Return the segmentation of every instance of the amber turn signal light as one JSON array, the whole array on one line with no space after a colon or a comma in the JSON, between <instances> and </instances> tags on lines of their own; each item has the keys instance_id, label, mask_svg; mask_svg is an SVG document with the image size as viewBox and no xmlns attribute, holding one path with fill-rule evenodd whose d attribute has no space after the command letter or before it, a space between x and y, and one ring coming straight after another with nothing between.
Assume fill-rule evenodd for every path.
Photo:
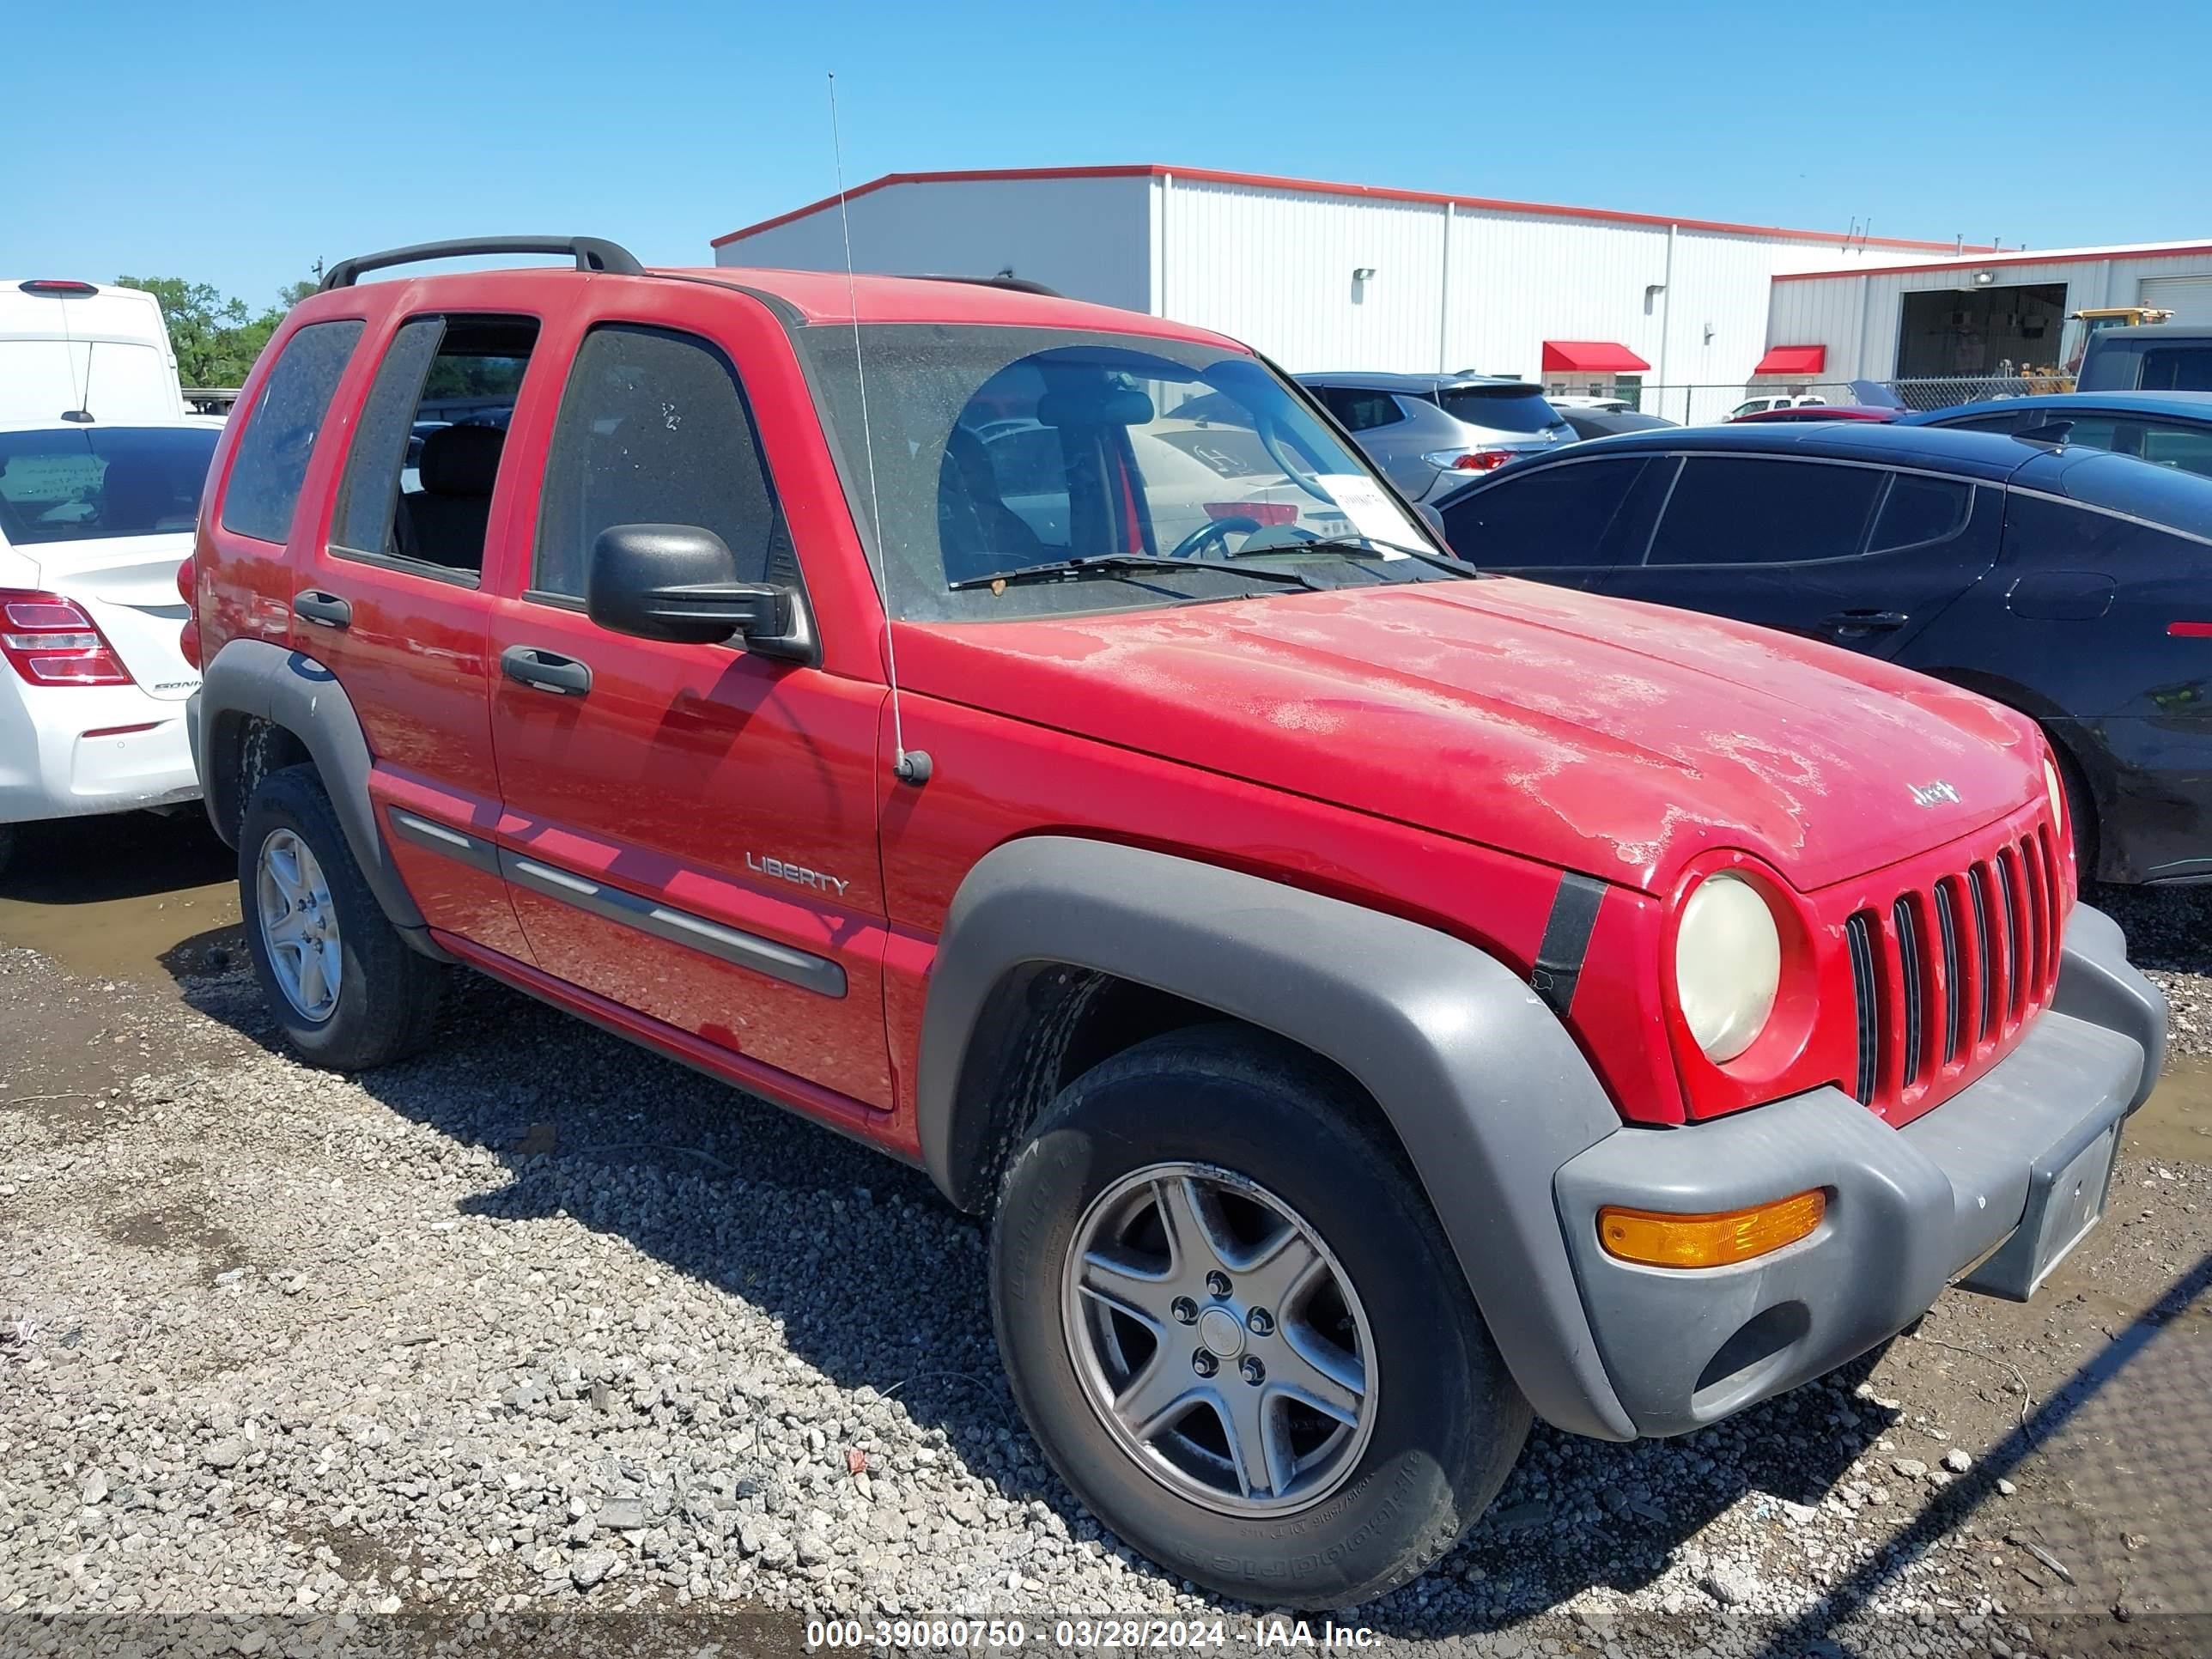
<instances>
[{"instance_id":1,"label":"amber turn signal light","mask_svg":"<svg viewBox=\"0 0 2212 1659\"><path fill-rule=\"evenodd\" d=\"M1600 1243L1608 1255L1626 1261L1668 1268L1694 1268L1729 1265L1773 1252L1809 1235L1820 1224L1826 1210L1826 1194L1816 1189L1759 1206L1718 1213L1677 1214L1605 1206L1598 1213Z\"/></svg>"}]
</instances>

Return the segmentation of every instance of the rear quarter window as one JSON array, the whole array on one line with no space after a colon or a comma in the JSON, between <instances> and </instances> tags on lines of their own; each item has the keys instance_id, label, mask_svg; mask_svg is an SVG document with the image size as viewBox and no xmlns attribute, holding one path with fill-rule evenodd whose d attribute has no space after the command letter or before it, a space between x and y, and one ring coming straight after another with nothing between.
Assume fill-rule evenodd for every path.
<instances>
[{"instance_id":1,"label":"rear quarter window","mask_svg":"<svg viewBox=\"0 0 2212 1659\"><path fill-rule=\"evenodd\" d=\"M366 327L359 319L344 319L305 325L289 337L248 415L226 487L221 520L224 530L267 542L285 543L309 459L337 383Z\"/></svg>"}]
</instances>

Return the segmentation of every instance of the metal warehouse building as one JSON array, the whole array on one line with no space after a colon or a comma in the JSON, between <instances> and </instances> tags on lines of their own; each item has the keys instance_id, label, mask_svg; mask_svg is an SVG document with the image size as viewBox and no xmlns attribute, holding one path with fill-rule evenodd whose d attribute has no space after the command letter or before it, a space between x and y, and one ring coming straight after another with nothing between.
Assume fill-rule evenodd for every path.
<instances>
[{"instance_id":1,"label":"metal warehouse building","mask_svg":"<svg viewBox=\"0 0 2212 1659\"><path fill-rule=\"evenodd\" d=\"M1620 392L1676 419L1717 416L1739 400L1767 346L1770 283L1776 275L1863 264L1885 268L1990 251L1952 241L1923 242L1149 165L888 174L848 194L854 262L862 270L1028 277L1069 295L1207 326L1250 343L1295 371L1356 368L1407 372L1468 370L1526 378L1561 392ZM716 264L838 270L846 255L835 196L715 239Z\"/></svg>"},{"instance_id":2,"label":"metal warehouse building","mask_svg":"<svg viewBox=\"0 0 2212 1659\"><path fill-rule=\"evenodd\" d=\"M2182 242L2051 251L1915 263L1861 264L1847 268L1785 272L1775 277L1766 336L1776 368L1799 383L2001 376L2074 365L2061 362L2064 319L2083 308L2142 306L2170 310L2175 321L2212 325L2212 243Z\"/></svg>"}]
</instances>

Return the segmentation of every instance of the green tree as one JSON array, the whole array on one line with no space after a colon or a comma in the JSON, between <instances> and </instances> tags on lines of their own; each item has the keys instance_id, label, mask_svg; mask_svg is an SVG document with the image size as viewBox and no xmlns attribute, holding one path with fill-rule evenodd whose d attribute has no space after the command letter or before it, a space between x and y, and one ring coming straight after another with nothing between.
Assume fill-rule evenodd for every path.
<instances>
[{"instance_id":1,"label":"green tree","mask_svg":"<svg viewBox=\"0 0 2212 1659\"><path fill-rule=\"evenodd\" d=\"M175 277L139 277L120 276L117 284L154 293L161 307L178 361L180 382L191 387L237 387L291 306L316 289L312 280L292 283L279 291L278 302L255 315L244 301L223 296L214 286Z\"/></svg>"}]
</instances>

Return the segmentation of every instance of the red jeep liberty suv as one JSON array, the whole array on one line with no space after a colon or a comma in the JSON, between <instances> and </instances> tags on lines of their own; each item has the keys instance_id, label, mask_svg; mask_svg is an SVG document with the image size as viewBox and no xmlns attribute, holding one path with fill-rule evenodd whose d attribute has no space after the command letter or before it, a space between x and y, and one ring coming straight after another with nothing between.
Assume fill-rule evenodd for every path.
<instances>
[{"instance_id":1,"label":"red jeep liberty suv","mask_svg":"<svg viewBox=\"0 0 2212 1659\"><path fill-rule=\"evenodd\" d=\"M196 754L214 823L237 850L246 931L271 1009L310 1060L369 1068L422 1045L450 963L468 965L926 1169L951 1203L989 1217L995 1328L1016 1395L1049 1459L1097 1516L1175 1573L1264 1602L1341 1607L1404 1582L1438 1558L1493 1497L1537 1416L1612 1440L1687 1431L1832 1368L1909 1324L1950 1280L2023 1298L2099 1217L2122 1123L2157 1078L2166 1012L2106 917L2077 902L2061 786L2034 723L1978 697L1842 651L1718 620L1486 575L1455 561L1310 398L1249 349L1197 329L994 282L646 269L612 243L560 237L430 245L342 263L271 339L216 450L187 592ZM357 283L363 271L440 256L528 251L572 254L566 266Z\"/></svg>"}]
</instances>

